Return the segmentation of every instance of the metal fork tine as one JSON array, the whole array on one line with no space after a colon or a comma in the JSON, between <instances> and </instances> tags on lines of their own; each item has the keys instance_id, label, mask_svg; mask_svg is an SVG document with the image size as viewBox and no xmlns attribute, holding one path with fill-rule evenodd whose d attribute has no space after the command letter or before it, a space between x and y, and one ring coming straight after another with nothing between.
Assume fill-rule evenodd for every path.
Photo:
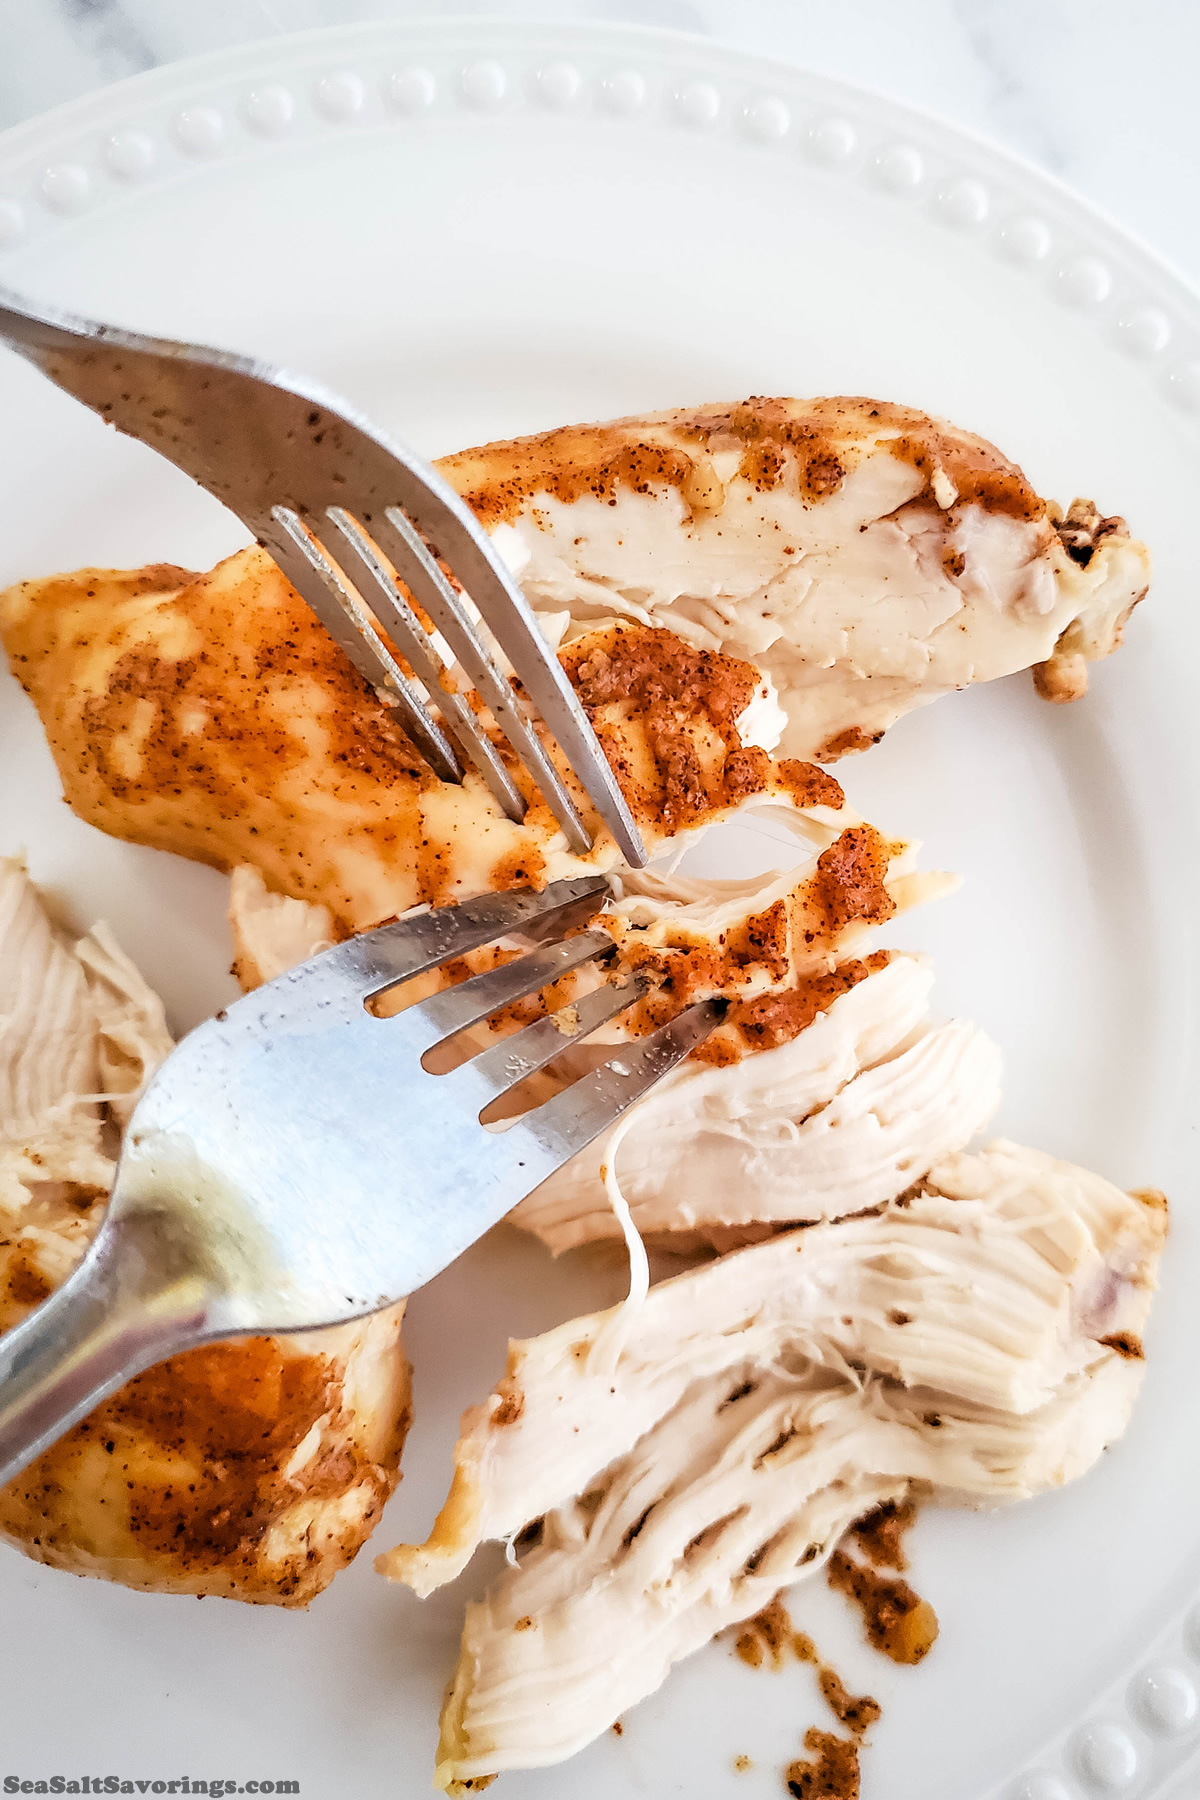
<instances>
[{"instance_id":1,"label":"metal fork tine","mask_svg":"<svg viewBox=\"0 0 1200 1800\"><path fill-rule=\"evenodd\" d=\"M271 516L292 548L292 554L282 553L278 540L270 546L285 573L327 629L374 688L393 701L418 749L441 779L458 783L462 778L462 766L453 745L427 709L417 690L391 655L356 592L292 509L275 505Z\"/></svg>"},{"instance_id":2,"label":"metal fork tine","mask_svg":"<svg viewBox=\"0 0 1200 1800\"><path fill-rule=\"evenodd\" d=\"M477 1055L468 1064L475 1079L485 1084L495 1097L503 1094L546 1065L572 1045L580 1042L633 1004L647 991L648 983L637 977L620 983L609 982Z\"/></svg>"},{"instance_id":3,"label":"metal fork tine","mask_svg":"<svg viewBox=\"0 0 1200 1800\"><path fill-rule=\"evenodd\" d=\"M435 543L502 646L531 701L577 774L630 865L645 866L646 850L613 771L598 744L582 706L557 657L549 652L528 602L491 545L485 532L461 498L432 468L418 490L405 497L406 525L411 521Z\"/></svg>"},{"instance_id":4,"label":"metal fork tine","mask_svg":"<svg viewBox=\"0 0 1200 1800\"><path fill-rule=\"evenodd\" d=\"M693 1048L705 1040L724 1014L724 1005L716 999L695 1004L649 1036L622 1047L620 1053L537 1108L523 1115L510 1130L530 1134L541 1150L563 1162L616 1122L660 1077L679 1064Z\"/></svg>"},{"instance_id":5,"label":"metal fork tine","mask_svg":"<svg viewBox=\"0 0 1200 1800\"><path fill-rule=\"evenodd\" d=\"M536 949L502 966L472 977L420 1003L412 1010L445 1036L457 1032L556 980L560 975L614 948L612 937L605 932L591 931Z\"/></svg>"},{"instance_id":6,"label":"metal fork tine","mask_svg":"<svg viewBox=\"0 0 1200 1800\"><path fill-rule=\"evenodd\" d=\"M521 928L527 921L540 920L591 895L599 902L609 890L604 876L585 876L553 883L540 893L524 889L489 895L404 919L352 938L295 971L302 987L322 964L334 980L348 979L361 989L365 1000L439 964Z\"/></svg>"},{"instance_id":7,"label":"metal fork tine","mask_svg":"<svg viewBox=\"0 0 1200 1800\"><path fill-rule=\"evenodd\" d=\"M536 733L523 714L511 684L495 664L461 598L449 582L413 524L398 507L388 507L384 517L388 551L400 575L451 646L466 675L483 697L498 725L528 769L558 819L573 849L585 854L593 845L567 788ZM543 640L542 655L551 656Z\"/></svg>"},{"instance_id":8,"label":"metal fork tine","mask_svg":"<svg viewBox=\"0 0 1200 1800\"><path fill-rule=\"evenodd\" d=\"M430 693L447 725L506 813L513 820L519 822L526 811L524 799L470 707L461 696L443 685L444 665L430 637L396 583L393 571L387 567L376 544L353 516L342 507L327 507L326 515L340 533L362 573L356 584L385 631L400 647Z\"/></svg>"}]
</instances>

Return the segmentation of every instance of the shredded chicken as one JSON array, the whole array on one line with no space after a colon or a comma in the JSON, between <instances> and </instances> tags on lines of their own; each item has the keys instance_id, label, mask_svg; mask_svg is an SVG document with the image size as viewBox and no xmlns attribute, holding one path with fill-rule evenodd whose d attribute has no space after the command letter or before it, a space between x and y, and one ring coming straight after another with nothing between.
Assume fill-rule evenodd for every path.
<instances>
[{"instance_id":1,"label":"shredded chicken","mask_svg":"<svg viewBox=\"0 0 1200 1800\"><path fill-rule=\"evenodd\" d=\"M113 1163L104 1150L100 1067L93 1002L84 965L54 930L18 859L0 860L0 1202L9 1221L23 1216L35 1191L40 1202L48 1190L65 1183L80 1191L107 1192Z\"/></svg>"},{"instance_id":2,"label":"shredded chicken","mask_svg":"<svg viewBox=\"0 0 1200 1800\"><path fill-rule=\"evenodd\" d=\"M231 873L228 915L235 946L233 973L245 992L250 991L333 945L338 935L329 908L270 892L257 868L240 864Z\"/></svg>"},{"instance_id":3,"label":"shredded chicken","mask_svg":"<svg viewBox=\"0 0 1200 1800\"><path fill-rule=\"evenodd\" d=\"M0 1491L0 1535L35 1559L76 1573L98 1575L138 1588L305 1605L361 1547L393 1486L408 1419L409 1370L400 1344L401 1306L352 1325L301 1337L257 1338L210 1346L171 1359L131 1381ZM76 943L54 928L21 863L8 859L0 870L0 1329L13 1325L66 1278L93 1237L113 1177L119 1132L148 1077L172 1046L161 1005L103 923Z\"/></svg>"},{"instance_id":4,"label":"shredded chicken","mask_svg":"<svg viewBox=\"0 0 1200 1800\"><path fill-rule=\"evenodd\" d=\"M621 1235L608 1198L606 1176L615 1177L641 1234L684 1234L725 1247L732 1228L841 1217L894 1198L985 1126L1000 1102L1000 1053L977 1028L960 1020L934 1026L926 1016L933 971L912 957L896 956L846 988L794 1038L726 1067L685 1063L635 1108L615 1150L611 1132L576 1156L517 1206L510 1220L540 1237L555 1253L598 1238Z\"/></svg>"},{"instance_id":5,"label":"shredded chicken","mask_svg":"<svg viewBox=\"0 0 1200 1800\"><path fill-rule=\"evenodd\" d=\"M149 1075L155 1071L173 1047L162 1003L118 944L106 922L99 922L75 945L75 955L85 970L96 1023L100 1084L110 1117L124 1128Z\"/></svg>"},{"instance_id":6,"label":"shredded chicken","mask_svg":"<svg viewBox=\"0 0 1200 1800\"><path fill-rule=\"evenodd\" d=\"M784 1234L651 1288L631 1333L619 1330L619 1311L585 1317L510 1349L508 1374L487 1402L464 1417L452 1490L429 1541L381 1556L380 1569L425 1594L458 1574L482 1538L517 1538L521 1557L467 1613L459 1664L444 1710L438 1778L442 1786L505 1769L549 1764L573 1753L664 1678L671 1664L818 1566L853 1520L881 1499L901 1497L913 1482L944 1500L988 1505L1021 1498L1081 1475L1124 1427L1142 1375L1139 1334L1149 1310L1166 1225L1159 1195L1123 1193L1094 1174L1010 1143L941 1161L911 1195L869 1214Z\"/></svg>"},{"instance_id":7,"label":"shredded chicken","mask_svg":"<svg viewBox=\"0 0 1200 1800\"><path fill-rule=\"evenodd\" d=\"M1125 619L1148 589L1150 556L1119 518L1104 518L1090 501L1075 501L1064 519L992 445L914 409L858 398L760 399L571 428L463 452L440 466L487 526L532 603L565 639L613 616L669 628L698 647L747 658L772 680L787 718L783 754L825 760L870 745L902 714L956 688L1033 666L1041 692L1057 701L1076 698L1087 689L1087 663L1116 649Z\"/></svg>"}]
</instances>

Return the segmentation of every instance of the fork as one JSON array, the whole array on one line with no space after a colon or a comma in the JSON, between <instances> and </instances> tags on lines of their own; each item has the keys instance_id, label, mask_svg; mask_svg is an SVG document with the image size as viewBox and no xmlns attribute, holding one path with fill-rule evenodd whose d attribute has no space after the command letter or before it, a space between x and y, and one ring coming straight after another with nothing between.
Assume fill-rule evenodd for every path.
<instances>
[{"instance_id":1,"label":"fork","mask_svg":"<svg viewBox=\"0 0 1200 1800\"><path fill-rule=\"evenodd\" d=\"M646 986L638 977L603 984L443 1073L432 1072L437 1046L513 1002L614 951L611 936L595 928L545 941L509 962L384 1017L369 1010L382 993L506 934L571 930L608 890L604 876L589 876L436 909L355 937L253 991L186 1036L150 1082L126 1129L110 1202L98 1235L64 1286L0 1340L0 1485L127 1379L165 1357L213 1339L314 1329L366 1316L422 1286L558 1167L611 1125L709 1034L724 1009L712 999L693 1006L503 1127L491 1130L480 1118L531 1075L634 1003Z\"/></svg>"},{"instance_id":2,"label":"fork","mask_svg":"<svg viewBox=\"0 0 1200 1800\"><path fill-rule=\"evenodd\" d=\"M115 427L159 452L231 509L266 550L380 698L398 711L415 746L441 779L460 783L469 760L510 819L524 816L523 796L465 696L454 689L448 660L402 589L421 607L554 813L572 849L586 855L593 841L565 783L476 623L476 614L504 655L629 864L642 867L647 859L636 824L569 680L539 630L531 608L469 508L429 464L318 386L259 361L167 339L159 339L39 306L0 287L0 339ZM444 572L439 553L470 601Z\"/></svg>"}]
</instances>

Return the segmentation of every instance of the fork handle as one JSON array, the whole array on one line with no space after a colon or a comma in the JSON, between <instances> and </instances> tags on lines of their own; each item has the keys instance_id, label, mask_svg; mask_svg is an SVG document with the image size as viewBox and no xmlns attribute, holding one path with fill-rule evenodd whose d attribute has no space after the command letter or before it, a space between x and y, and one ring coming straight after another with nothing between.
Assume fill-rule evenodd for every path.
<instances>
[{"instance_id":1,"label":"fork handle","mask_svg":"<svg viewBox=\"0 0 1200 1800\"><path fill-rule=\"evenodd\" d=\"M61 1288L0 1339L0 1485L7 1482L96 1405L134 1375L167 1356L195 1345L211 1333L212 1288L200 1275L181 1267L166 1251L160 1219L150 1212L137 1211L107 1220L82 1261Z\"/></svg>"}]
</instances>

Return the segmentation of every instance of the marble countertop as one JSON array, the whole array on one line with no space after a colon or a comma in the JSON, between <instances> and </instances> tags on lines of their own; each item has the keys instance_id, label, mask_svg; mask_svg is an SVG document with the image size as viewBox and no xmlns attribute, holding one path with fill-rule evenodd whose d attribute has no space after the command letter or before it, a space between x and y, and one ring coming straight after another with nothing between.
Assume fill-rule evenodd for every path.
<instances>
[{"instance_id":1,"label":"marble countertop","mask_svg":"<svg viewBox=\"0 0 1200 1800\"><path fill-rule=\"evenodd\" d=\"M526 19L627 21L682 29L864 84L969 127L1026 156L1106 210L1200 283L1200 110L1194 95L1200 62L1200 7L1187 0L1026 0L844 0L834 7L816 0L451 0L165 0L0 0L0 128L125 76L196 53L326 24L470 12Z\"/></svg>"}]
</instances>

